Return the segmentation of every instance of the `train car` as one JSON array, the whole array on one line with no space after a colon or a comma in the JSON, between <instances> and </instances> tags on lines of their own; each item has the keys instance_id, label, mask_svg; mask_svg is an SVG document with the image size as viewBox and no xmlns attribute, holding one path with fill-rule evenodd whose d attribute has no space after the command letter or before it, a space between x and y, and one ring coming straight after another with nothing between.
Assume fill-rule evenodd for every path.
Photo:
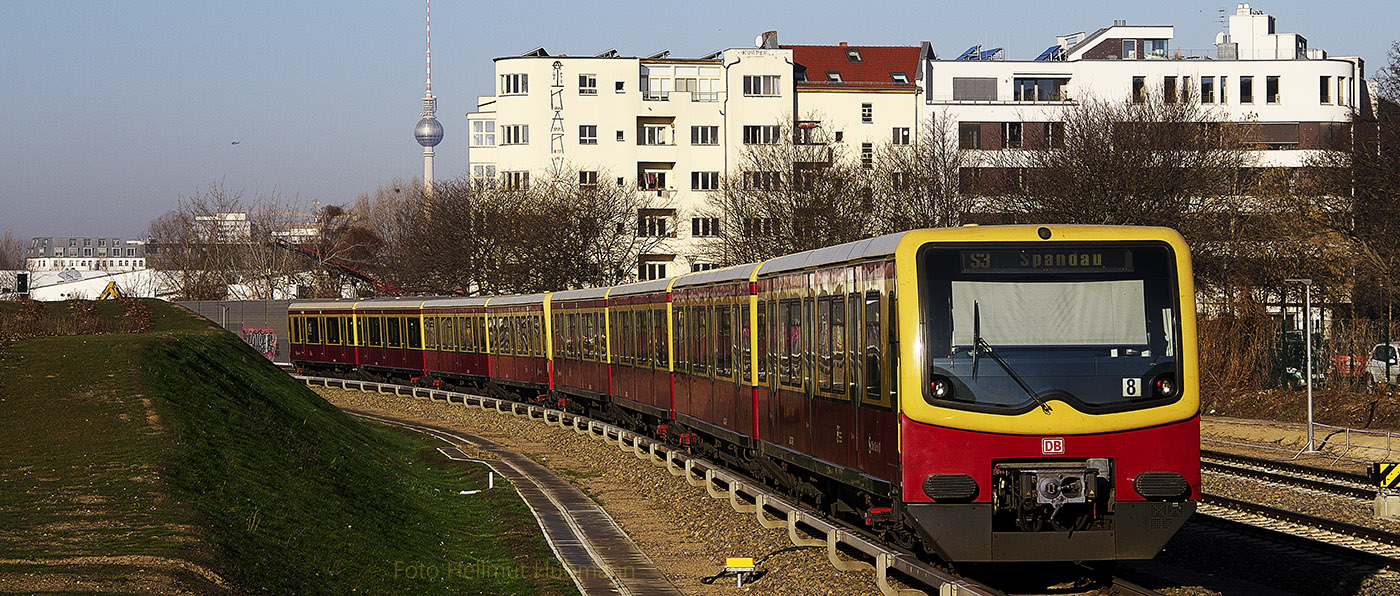
<instances>
[{"instance_id":1,"label":"train car","mask_svg":"<svg viewBox=\"0 0 1400 596\"><path fill-rule=\"evenodd\" d=\"M595 406L605 403L612 393L611 348L609 325L608 293L611 287L556 292L550 296L551 330L555 337L553 345L564 347L552 353L554 387L560 391L590 400Z\"/></svg>"},{"instance_id":2,"label":"train car","mask_svg":"<svg viewBox=\"0 0 1400 596\"><path fill-rule=\"evenodd\" d=\"M500 385L530 392L544 391L552 388L551 363L549 357L552 338L548 335L548 320L550 316L550 293L528 295L495 297L485 305L487 331L488 361L492 382Z\"/></svg>"},{"instance_id":3,"label":"train car","mask_svg":"<svg viewBox=\"0 0 1400 596\"><path fill-rule=\"evenodd\" d=\"M750 449L756 436L754 393L750 382L752 355L750 341L752 335L753 281L757 265L749 264L694 273L679 277L671 287L674 337L678 352L673 392L675 420L692 432L712 440L720 440L741 449Z\"/></svg>"},{"instance_id":4,"label":"train car","mask_svg":"<svg viewBox=\"0 0 1400 596\"><path fill-rule=\"evenodd\" d=\"M397 298L361 301L356 303L353 314L359 340L357 350L358 357L357 364L359 376L372 380L387 379L413 379L422 377L427 369L424 361L422 308L425 301L421 298Z\"/></svg>"},{"instance_id":5,"label":"train car","mask_svg":"<svg viewBox=\"0 0 1400 596\"><path fill-rule=\"evenodd\" d=\"M488 380L490 375L486 350L486 306L490 297L432 299L424 302L422 308L424 336L425 368L434 379L448 382L460 386L478 386Z\"/></svg>"},{"instance_id":6,"label":"train car","mask_svg":"<svg viewBox=\"0 0 1400 596\"><path fill-rule=\"evenodd\" d=\"M639 432L653 431L658 436L665 436L665 429L659 427L670 422L673 408L672 373L672 339L668 322L672 317L670 288L677 278L666 278L613 287L608 294L608 307L612 352L612 401L623 409L618 415L626 419L618 421Z\"/></svg>"},{"instance_id":7,"label":"train car","mask_svg":"<svg viewBox=\"0 0 1400 596\"><path fill-rule=\"evenodd\" d=\"M305 369L333 372L353 370L358 364L353 317L355 301L317 301L292 304L288 306L290 336L289 357L294 366Z\"/></svg>"}]
</instances>

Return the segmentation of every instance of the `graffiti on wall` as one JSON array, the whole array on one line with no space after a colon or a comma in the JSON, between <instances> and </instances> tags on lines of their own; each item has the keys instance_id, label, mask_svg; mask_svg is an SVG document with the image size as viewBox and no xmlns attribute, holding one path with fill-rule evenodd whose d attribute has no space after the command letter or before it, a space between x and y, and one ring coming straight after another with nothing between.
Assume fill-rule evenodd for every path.
<instances>
[{"instance_id":1,"label":"graffiti on wall","mask_svg":"<svg viewBox=\"0 0 1400 596\"><path fill-rule=\"evenodd\" d=\"M277 352L277 339L273 328L258 328L242 327L242 334L243 340L270 360L274 360Z\"/></svg>"}]
</instances>

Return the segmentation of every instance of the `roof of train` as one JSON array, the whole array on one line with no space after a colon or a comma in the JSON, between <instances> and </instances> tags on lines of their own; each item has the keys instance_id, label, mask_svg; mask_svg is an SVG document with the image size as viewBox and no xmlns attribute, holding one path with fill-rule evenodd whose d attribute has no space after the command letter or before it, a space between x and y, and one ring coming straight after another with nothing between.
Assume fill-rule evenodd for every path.
<instances>
[{"instance_id":1,"label":"roof of train","mask_svg":"<svg viewBox=\"0 0 1400 596\"><path fill-rule=\"evenodd\" d=\"M730 267L686 274L678 277L671 289L716 283L743 281L749 281L752 277L759 264L755 263L750 263Z\"/></svg>"},{"instance_id":2,"label":"roof of train","mask_svg":"<svg viewBox=\"0 0 1400 596\"><path fill-rule=\"evenodd\" d=\"M550 296L551 303L555 303L563 301L592 300L602 299L608 296L609 291L614 288L608 287L599 287L597 288L588 288L555 292Z\"/></svg>"},{"instance_id":3,"label":"roof of train","mask_svg":"<svg viewBox=\"0 0 1400 596\"><path fill-rule=\"evenodd\" d=\"M758 274L763 275L825 266L854 261L873 257L893 254L907 231L844 244L775 258L764 262L759 269Z\"/></svg>"},{"instance_id":4,"label":"roof of train","mask_svg":"<svg viewBox=\"0 0 1400 596\"><path fill-rule=\"evenodd\" d=\"M544 293L526 295L514 295L493 297L487 307L541 304L548 294Z\"/></svg>"},{"instance_id":5,"label":"roof of train","mask_svg":"<svg viewBox=\"0 0 1400 596\"><path fill-rule=\"evenodd\" d=\"M453 297L428 299L424 305L425 307L436 308L480 307L485 305L492 297Z\"/></svg>"},{"instance_id":6,"label":"roof of train","mask_svg":"<svg viewBox=\"0 0 1400 596\"><path fill-rule=\"evenodd\" d=\"M668 290L672 283L678 278L665 278L633 283L613 287L608 297L618 297L645 294L662 293Z\"/></svg>"}]
</instances>

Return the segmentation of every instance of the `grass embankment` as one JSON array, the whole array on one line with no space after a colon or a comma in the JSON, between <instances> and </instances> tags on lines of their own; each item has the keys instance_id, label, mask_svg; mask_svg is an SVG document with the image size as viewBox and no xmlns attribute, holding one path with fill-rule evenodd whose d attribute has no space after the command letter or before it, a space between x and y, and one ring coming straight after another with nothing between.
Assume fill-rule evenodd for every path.
<instances>
[{"instance_id":1,"label":"grass embankment","mask_svg":"<svg viewBox=\"0 0 1400 596\"><path fill-rule=\"evenodd\" d=\"M355 421L282 373L237 338L176 307L160 302L128 301L123 304L0 305L0 433L0 592L177 592L368 593L429 592L492 594L574 593L574 588L551 554L527 508L510 488L465 496L458 491L485 487L485 468L444 459L433 439ZM84 335L60 335L94 330L120 332Z\"/></svg>"}]
</instances>

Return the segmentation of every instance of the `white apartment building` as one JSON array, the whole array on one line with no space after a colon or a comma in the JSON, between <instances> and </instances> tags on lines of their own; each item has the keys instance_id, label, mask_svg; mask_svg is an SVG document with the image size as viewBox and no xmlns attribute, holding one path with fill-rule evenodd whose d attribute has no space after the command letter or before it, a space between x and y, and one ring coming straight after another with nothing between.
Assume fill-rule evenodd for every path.
<instances>
[{"instance_id":1,"label":"white apartment building","mask_svg":"<svg viewBox=\"0 0 1400 596\"><path fill-rule=\"evenodd\" d=\"M73 270L119 272L146 269L146 242L139 240L124 240L113 237L34 237L25 249L26 270L33 272L53 272Z\"/></svg>"},{"instance_id":2,"label":"white apartment building","mask_svg":"<svg viewBox=\"0 0 1400 596\"><path fill-rule=\"evenodd\" d=\"M1196 101L1222 122L1252 122L1249 130L1260 166L1297 167L1304 165L1310 151L1325 148L1335 135L1346 133L1365 91L1361 58L1329 58L1324 51L1308 48L1306 39L1296 33L1276 34L1274 18L1240 4L1228 20L1230 34L1221 33L1210 50L1176 48L1172 26L1129 26L1121 21L1091 34L1079 33L1062 36L1035 60L928 59L924 93L926 117L944 117L957 122L961 148L992 151L1042 148L1055 144L1064 111L1085 99L1145 101L1151 95L1171 101ZM958 58L979 54L976 46Z\"/></svg>"},{"instance_id":3,"label":"white apartment building","mask_svg":"<svg viewBox=\"0 0 1400 596\"><path fill-rule=\"evenodd\" d=\"M780 142L781 131L791 128L797 143L826 144L865 164L881 145L911 143L931 117L947 118L958 127L960 147L977 151L1030 150L1052 146L1062 137L1064 111L1089 98L1120 100L1157 94L1200 103L1222 121L1251 121L1259 165L1298 167L1336 135L1345 135L1366 91L1361 58L1331 58L1295 33L1276 33L1274 18L1241 3L1229 18L1229 31L1197 49L1175 47L1173 26L1130 26L1123 22L1093 32L1064 35L1036 59L1008 60L999 51L975 46L953 58L939 58L928 41L916 46L778 45L776 31L761 35L754 48L727 49L701 58L677 59L664 52L648 57L622 57L614 50L591 56L551 55L543 49L495 60L495 95L479 98L477 111L467 114L470 136L469 171L473 179L522 186L559 172L578 172L579 184L619 184L652 196L654 208L639 213L637 234L667 237L658 254L642 256L638 277L651 279L709 267L691 258L689 248L717 233L718 222L700 217L698 211L722 175L742 173L740 158L746 145Z\"/></svg>"},{"instance_id":4,"label":"white apartment building","mask_svg":"<svg viewBox=\"0 0 1400 596\"><path fill-rule=\"evenodd\" d=\"M496 58L496 95L479 98L477 111L467 114L470 136L469 171L474 179L520 187L564 172L577 172L579 184L618 184L652 197L652 207L638 214L637 234L667 238L657 253L643 256L638 266L639 278L653 279L711 267L693 257L688 247L718 234L718 221L699 214L707 192L717 188L721 176L736 172L745 145L778 143L796 130L802 143L851 143L853 148L888 141L902 129L913 135L920 115L918 75L921 48L873 48L849 46L779 46L774 32L768 32L755 48L729 49L696 59L671 58L665 52L645 58L619 56L615 50L592 56L553 56L541 48L520 56Z\"/></svg>"}]
</instances>

